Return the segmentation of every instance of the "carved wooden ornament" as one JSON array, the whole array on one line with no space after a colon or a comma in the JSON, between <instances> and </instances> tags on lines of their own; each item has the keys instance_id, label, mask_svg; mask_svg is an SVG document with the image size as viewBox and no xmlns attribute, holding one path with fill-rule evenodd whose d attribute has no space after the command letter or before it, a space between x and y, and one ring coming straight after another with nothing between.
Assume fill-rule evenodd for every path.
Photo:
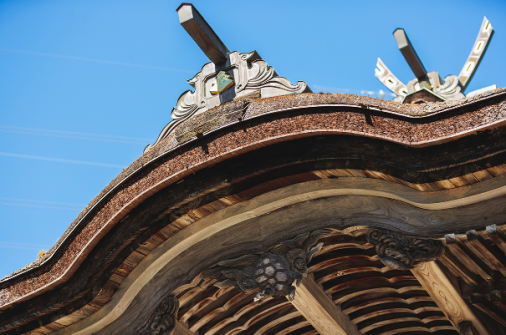
<instances>
[{"instance_id":1,"label":"carved wooden ornament","mask_svg":"<svg viewBox=\"0 0 506 335\"><path fill-rule=\"evenodd\" d=\"M330 230L317 230L310 233L299 234L292 239L284 241L262 254L251 254L220 262L215 266L203 272L202 277L209 279L219 279L215 285L219 287L235 286L240 291L247 293L259 288L260 290L254 298L255 302L262 303L267 296L287 296L289 300L293 300L295 296L295 288L292 284L295 279L298 286L308 271L307 264L311 261L313 254L321 250L323 243L313 246L319 239L330 234Z\"/></svg>"},{"instance_id":2,"label":"carved wooden ornament","mask_svg":"<svg viewBox=\"0 0 506 335\"><path fill-rule=\"evenodd\" d=\"M179 308L179 301L176 297L170 296L162 301L140 332L140 335L170 335L174 332L177 315Z\"/></svg>"},{"instance_id":3,"label":"carved wooden ornament","mask_svg":"<svg viewBox=\"0 0 506 335\"><path fill-rule=\"evenodd\" d=\"M412 237L407 237L401 234L390 231L386 229L378 228L370 228L367 234L367 239L374 247L381 261L387 266L394 269L407 270L411 269L421 263L435 260L444 254L444 247L442 243L438 241L417 239Z\"/></svg>"}]
</instances>

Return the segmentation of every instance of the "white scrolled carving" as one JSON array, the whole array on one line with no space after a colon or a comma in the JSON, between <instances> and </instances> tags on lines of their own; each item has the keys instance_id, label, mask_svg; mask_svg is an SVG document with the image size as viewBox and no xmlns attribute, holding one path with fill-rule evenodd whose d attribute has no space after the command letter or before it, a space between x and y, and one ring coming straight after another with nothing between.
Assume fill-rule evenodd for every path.
<instances>
[{"instance_id":1,"label":"white scrolled carving","mask_svg":"<svg viewBox=\"0 0 506 335\"><path fill-rule=\"evenodd\" d=\"M444 78L444 83L433 91L447 100L457 100L464 99L465 96L462 92L462 86L459 79L456 75L449 75Z\"/></svg>"},{"instance_id":2,"label":"white scrolled carving","mask_svg":"<svg viewBox=\"0 0 506 335\"><path fill-rule=\"evenodd\" d=\"M400 95L396 95L398 96L394 97L392 101L393 101L397 102L402 103L405 97L406 96Z\"/></svg>"},{"instance_id":3,"label":"white scrolled carving","mask_svg":"<svg viewBox=\"0 0 506 335\"><path fill-rule=\"evenodd\" d=\"M187 119L193 115L199 110L199 106L195 102L195 92L191 92L191 90L187 90L180 96L177 102L176 107L172 110L171 114L172 120L163 128L154 144L146 146L144 153L148 151L156 144L168 136L174 129L178 124Z\"/></svg>"},{"instance_id":4,"label":"white scrolled carving","mask_svg":"<svg viewBox=\"0 0 506 335\"><path fill-rule=\"evenodd\" d=\"M274 68L270 66L263 60L258 60L254 62L248 72L248 81L244 89L255 90L262 89L262 97L269 97L290 94L295 94L305 92L307 89L307 83L300 81L295 85L292 85L288 79L278 76Z\"/></svg>"},{"instance_id":5,"label":"white scrolled carving","mask_svg":"<svg viewBox=\"0 0 506 335\"><path fill-rule=\"evenodd\" d=\"M408 92L407 88L386 66L380 58L378 57L375 72L375 76L390 90L398 96L405 96Z\"/></svg>"},{"instance_id":6,"label":"white scrolled carving","mask_svg":"<svg viewBox=\"0 0 506 335\"><path fill-rule=\"evenodd\" d=\"M172 120L163 128L154 144L148 146L143 150L146 152L169 135L176 127L179 124L185 120L208 109L233 99L259 90L262 98L269 97L307 92L312 92L305 82L299 81L296 85L292 85L288 79L279 76L274 69L261 59L256 51L240 54L237 52L233 52L229 54L229 58L225 65L218 67L212 63L208 63L203 66L201 71L187 82L196 90L193 92L189 90L183 93L179 98L176 105L171 114ZM235 83L234 87L218 95L209 93L209 84L213 82L220 71L225 71L233 77Z\"/></svg>"}]
</instances>

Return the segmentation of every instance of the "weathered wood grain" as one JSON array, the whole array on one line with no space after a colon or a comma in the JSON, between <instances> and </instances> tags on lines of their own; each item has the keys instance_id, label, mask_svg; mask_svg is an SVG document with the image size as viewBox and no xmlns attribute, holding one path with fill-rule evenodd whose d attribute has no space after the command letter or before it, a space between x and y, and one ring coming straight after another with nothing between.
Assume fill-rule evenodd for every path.
<instances>
[{"instance_id":1,"label":"weathered wood grain","mask_svg":"<svg viewBox=\"0 0 506 335\"><path fill-rule=\"evenodd\" d=\"M484 264L484 262L463 243L458 239L453 239L452 242L447 241L447 247L451 254L455 254L459 261L463 263L467 268L487 281L494 282L492 270Z\"/></svg>"},{"instance_id":2,"label":"weathered wood grain","mask_svg":"<svg viewBox=\"0 0 506 335\"><path fill-rule=\"evenodd\" d=\"M493 303L484 296L478 293L471 294L471 303L500 323L506 327L506 311L505 311L495 304Z\"/></svg>"},{"instance_id":3,"label":"weathered wood grain","mask_svg":"<svg viewBox=\"0 0 506 335\"><path fill-rule=\"evenodd\" d=\"M495 225L491 225L486 227L487 234L488 236L503 253L504 254L506 254L506 236L502 230Z\"/></svg>"},{"instance_id":4,"label":"weathered wood grain","mask_svg":"<svg viewBox=\"0 0 506 335\"><path fill-rule=\"evenodd\" d=\"M303 280L300 286L297 288L295 298L292 303L298 310L312 325L321 335L360 335L360 333L354 324L350 321L349 317L340 310L326 294L321 287L316 283L312 277L308 275Z\"/></svg>"},{"instance_id":5,"label":"weathered wood grain","mask_svg":"<svg viewBox=\"0 0 506 335\"><path fill-rule=\"evenodd\" d=\"M310 325L310 323L304 319L304 321L297 323L296 323L293 325L286 327L282 330L276 333L276 335L286 335L292 332L302 328L306 327Z\"/></svg>"},{"instance_id":6,"label":"weathered wood grain","mask_svg":"<svg viewBox=\"0 0 506 335\"><path fill-rule=\"evenodd\" d=\"M254 334L267 325L269 327L273 327L277 324L296 317L300 316L300 312L298 311L287 301L273 299L267 308L261 308L253 314L245 315L237 320L239 321L230 324L223 328L220 333L224 335L231 335L239 332L243 332L246 334Z\"/></svg>"},{"instance_id":7,"label":"weathered wood grain","mask_svg":"<svg viewBox=\"0 0 506 335\"><path fill-rule=\"evenodd\" d=\"M461 323L469 320L481 335L492 335L477 316L473 312L469 307L445 272L437 262L435 261L425 263L411 271L425 289L448 318L455 328L459 329Z\"/></svg>"},{"instance_id":8,"label":"weathered wood grain","mask_svg":"<svg viewBox=\"0 0 506 335\"><path fill-rule=\"evenodd\" d=\"M449 326L442 326L438 327L427 328L423 327L409 327L401 328L383 332L378 335L387 335L404 334L410 332L412 332L416 334L416 332L430 332L430 333L442 331L450 331L454 330L453 327Z\"/></svg>"},{"instance_id":9,"label":"weathered wood grain","mask_svg":"<svg viewBox=\"0 0 506 335\"><path fill-rule=\"evenodd\" d=\"M208 266L212 260L205 255L196 256L198 250L207 250L214 255L224 255L249 248L254 250L255 246L267 243L275 237L290 234L307 226L307 222L312 222L315 227L333 226L337 228L350 226L359 223L380 221L376 224L395 224L400 229L413 229L427 232L426 226L429 222L432 228L436 222L445 222L446 229L454 229L467 221L470 225L476 223L475 219L483 215L487 210L477 205L469 205L464 208L451 208L446 211L430 211L405 204L395 199L388 199L375 192L375 188L385 187L381 192L389 188L391 193L395 191L391 183L377 180L365 180L364 187L372 195L343 195L329 196L328 190L335 192L355 192L356 188L341 188L341 180L328 179L319 181L312 181L275 190L247 201L220 210L188 226L151 252L152 257L150 262L154 262L161 254L155 252L159 249L169 251L162 246L176 237L185 238L209 229L210 235L190 243L204 243L189 249L182 257L188 263L179 263L179 274L156 275L159 281L154 287L162 291L172 289L161 278L167 276L175 279L169 285L182 284L192 277L177 282L176 278L184 278L191 270L195 276L201 266ZM219 231L219 224L230 217L234 217L230 227L237 226L237 235L229 237ZM142 302L148 296L159 294L157 290L140 294L138 298ZM251 235L247 235L241 225L247 221L251 226ZM391 287L398 288L391 282L384 282L383 288ZM404 188L407 194L418 194L413 189ZM129 276L135 282L135 276L135 268ZM493 200L489 203L496 201L500 212L500 199ZM361 217L354 217L354 212L361 212ZM244 242L241 246L235 244L235 240ZM135 309L128 313L144 313ZM272 222L278 222L277 226L273 227ZM362 215L367 212L371 213L366 217ZM175 239L172 243L184 240ZM264 201L265 205L257 206ZM414 283L407 286L418 286ZM125 316L129 321L133 318ZM224 245L225 241L232 244ZM253 203L257 205L249 207Z\"/></svg>"},{"instance_id":10,"label":"weathered wood grain","mask_svg":"<svg viewBox=\"0 0 506 335\"><path fill-rule=\"evenodd\" d=\"M195 333L191 332L183 323L177 320L175 322L175 326L174 331L172 335L195 335Z\"/></svg>"},{"instance_id":11,"label":"weathered wood grain","mask_svg":"<svg viewBox=\"0 0 506 335\"><path fill-rule=\"evenodd\" d=\"M504 276L506 276L506 258L504 254L502 254L490 246L487 241L483 239L481 235L477 234L475 230L471 230L466 233L468 242L477 253L481 255L481 259L492 269L497 270Z\"/></svg>"},{"instance_id":12,"label":"weathered wood grain","mask_svg":"<svg viewBox=\"0 0 506 335\"><path fill-rule=\"evenodd\" d=\"M440 259L441 262L450 269L450 271L458 277L462 278L468 285L477 286L478 284L477 278L475 274L470 271L459 259L448 250L445 250L444 255Z\"/></svg>"},{"instance_id":13,"label":"weathered wood grain","mask_svg":"<svg viewBox=\"0 0 506 335\"><path fill-rule=\"evenodd\" d=\"M407 305L414 304L421 302L434 302L430 296L416 296L409 298L404 299L399 297L389 296L385 294L385 297L378 299L369 300L369 297L365 302L357 303L350 307L349 307L342 311L347 314L353 313L362 309L374 306L386 304L390 304L394 303L403 304Z\"/></svg>"},{"instance_id":14,"label":"weathered wood grain","mask_svg":"<svg viewBox=\"0 0 506 335\"><path fill-rule=\"evenodd\" d=\"M361 333L365 333L383 326L391 325L395 325L401 323L420 323L428 324L434 321L447 320L445 316L432 316L425 318L421 319L416 317L404 317L387 319L382 321L377 322L373 324L360 329ZM448 327L444 326L444 329L453 330L453 327ZM428 326L429 329L425 329L426 332L432 327ZM440 330L439 326L437 330ZM401 328L403 327L398 327Z\"/></svg>"}]
</instances>

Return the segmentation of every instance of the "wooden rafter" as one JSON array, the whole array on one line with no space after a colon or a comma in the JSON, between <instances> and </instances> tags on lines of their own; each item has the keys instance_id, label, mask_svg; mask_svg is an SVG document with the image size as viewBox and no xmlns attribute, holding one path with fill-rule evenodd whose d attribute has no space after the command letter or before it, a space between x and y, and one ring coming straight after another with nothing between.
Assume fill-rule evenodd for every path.
<instances>
[{"instance_id":1,"label":"wooden rafter","mask_svg":"<svg viewBox=\"0 0 506 335\"><path fill-rule=\"evenodd\" d=\"M194 333L189 330L188 327L181 322L177 320L175 322L174 333L171 335L194 335Z\"/></svg>"},{"instance_id":2,"label":"wooden rafter","mask_svg":"<svg viewBox=\"0 0 506 335\"><path fill-rule=\"evenodd\" d=\"M482 322L469 307L449 277L438 262L433 261L425 263L411 271L432 298L447 317L450 322L454 325L456 329L461 330L461 326L467 322L471 322L480 335L492 335L485 327Z\"/></svg>"},{"instance_id":3,"label":"wooden rafter","mask_svg":"<svg viewBox=\"0 0 506 335\"><path fill-rule=\"evenodd\" d=\"M340 310L326 294L323 290L321 286L314 281L313 277L309 275L303 279L301 285L297 289L295 297L292 303L298 310L313 326L321 335L359 335L361 334L355 324L350 321L349 317Z\"/></svg>"}]
</instances>

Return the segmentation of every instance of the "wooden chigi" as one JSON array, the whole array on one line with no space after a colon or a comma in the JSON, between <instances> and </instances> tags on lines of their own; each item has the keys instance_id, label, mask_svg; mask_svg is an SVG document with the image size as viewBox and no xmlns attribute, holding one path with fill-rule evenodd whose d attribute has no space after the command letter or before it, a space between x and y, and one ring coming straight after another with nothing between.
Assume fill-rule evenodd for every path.
<instances>
[{"instance_id":1,"label":"wooden chigi","mask_svg":"<svg viewBox=\"0 0 506 335\"><path fill-rule=\"evenodd\" d=\"M486 19L472 53L460 76L446 76L444 83L435 72L427 73L403 29L393 33L416 78L404 86L379 59L377 76L400 97L395 102L345 94L314 94L304 82L293 84L276 73L256 52L231 52L191 4L183 3L178 9L179 21L211 61L188 82L195 90L183 92L172 112L173 120L163 128L157 140L90 203L51 250L34 263L0 281L0 334L184 334L188 335L305 334L391 335L396 334L506 334L506 92L494 87L464 96L464 92L485 51L494 30Z\"/></svg>"}]
</instances>

